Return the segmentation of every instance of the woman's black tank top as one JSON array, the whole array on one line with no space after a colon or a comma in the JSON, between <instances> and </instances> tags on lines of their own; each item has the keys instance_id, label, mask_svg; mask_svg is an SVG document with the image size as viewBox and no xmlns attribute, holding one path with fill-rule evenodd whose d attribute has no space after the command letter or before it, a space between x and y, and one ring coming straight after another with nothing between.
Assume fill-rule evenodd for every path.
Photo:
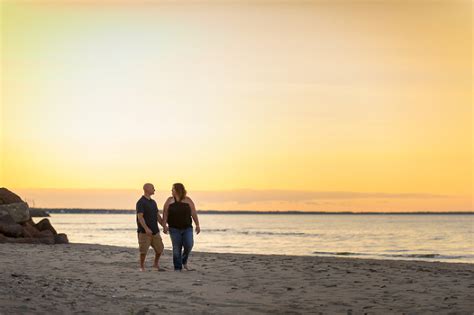
<instances>
[{"instance_id":1,"label":"woman's black tank top","mask_svg":"<svg viewBox=\"0 0 474 315\"><path fill-rule=\"evenodd\" d=\"M189 204L184 202L180 202L175 199L175 202L169 205L168 212L168 223L169 227L181 229L185 229L191 227L192 227L191 213L191 209Z\"/></svg>"}]
</instances>

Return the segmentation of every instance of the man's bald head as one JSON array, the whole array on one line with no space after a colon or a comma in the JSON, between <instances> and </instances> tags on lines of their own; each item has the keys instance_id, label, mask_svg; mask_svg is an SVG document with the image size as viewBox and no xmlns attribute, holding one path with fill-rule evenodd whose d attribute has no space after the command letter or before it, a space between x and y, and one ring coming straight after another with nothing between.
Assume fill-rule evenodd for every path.
<instances>
[{"instance_id":1,"label":"man's bald head","mask_svg":"<svg viewBox=\"0 0 474 315\"><path fill-rule=\"evenodd\" d=\"M152 185L154 184L149 183L145 183L143 186L143 190L145 195L150 196L154 194L155 190L154 186Z\"/></svg>"}]
</instances>

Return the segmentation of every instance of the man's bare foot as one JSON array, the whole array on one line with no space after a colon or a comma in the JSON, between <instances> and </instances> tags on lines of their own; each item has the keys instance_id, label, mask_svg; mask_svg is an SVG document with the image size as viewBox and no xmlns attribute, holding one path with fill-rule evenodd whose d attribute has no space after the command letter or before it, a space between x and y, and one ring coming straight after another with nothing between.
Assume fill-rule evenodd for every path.
<instances>
[{"instance_id":1,"label":"man's bare foot","mask_svg":"<svg viewBox=\"0 0 474 315\"><path fill-rule=\"evenodd\" d=\"M155 269L153 270L158 271L166 271L166 269L162 268L158 265L152 267Z\"/></svg>"},{"instance_id":2,"label":"man's bare foot","mask_svg":"<svg viewBox=\"0 0 474 315\"><path fill-rule=\"evenodd\" d=\"M146 269L141 267L139 270L140 272L144 272L145 270Z\"/></svg>"}]
</instances>

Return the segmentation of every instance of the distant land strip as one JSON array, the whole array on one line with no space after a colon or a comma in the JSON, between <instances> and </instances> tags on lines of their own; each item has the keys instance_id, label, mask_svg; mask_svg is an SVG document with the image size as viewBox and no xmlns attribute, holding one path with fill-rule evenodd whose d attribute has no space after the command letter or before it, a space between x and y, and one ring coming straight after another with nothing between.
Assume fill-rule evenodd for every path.
<instances>
[{"instance_id":1,"label":"distant land strip","mask_svg":"<svg viewBox=\"0 0 474 315\"><path fill-rule=\"evenodd\" d=\"M428 211L414 212L362 212L348 211L342 212L308 211L258 211L236 210L198 210L198 214L220 214L224 215L229 214L251 214L266 215L270 214L287 215L289 214L294 215L309 215L307 214L316 215L474 215L474 211L464 211L442 212L432 212ZM56 208L52 209L48 208L31 208L32 210L43 211L52 214L58 213L73 214L136 214L135 210L119 209L93 209L71 208Z\"/></svg>"}]
</instances>

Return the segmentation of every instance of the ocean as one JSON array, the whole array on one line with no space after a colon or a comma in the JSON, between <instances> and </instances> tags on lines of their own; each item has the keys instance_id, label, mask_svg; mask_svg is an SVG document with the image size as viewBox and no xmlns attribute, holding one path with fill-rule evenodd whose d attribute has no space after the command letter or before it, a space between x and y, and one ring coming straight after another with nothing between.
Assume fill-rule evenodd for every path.
<instances>
[{"instance_id":1,"label":"ocean","mask_svg":"<svg viewBox=\"0 0 474 315\"><path fill-rule=\"evenodd\" d=\"M201 233L195 236L195 244L193 250L207 252L318 256L335 256L382 259L395 259L474 263L474 215L405 215L335 214L312 215L299 214L201 214L199 218L201 223ZM51 214L50 220L55 228L61 233L66 233L71 242L122 246L136 248L137 242L135 214ZM172 248L169 236L162 234L166 249Z\"/></svg>"}]
</instances>

